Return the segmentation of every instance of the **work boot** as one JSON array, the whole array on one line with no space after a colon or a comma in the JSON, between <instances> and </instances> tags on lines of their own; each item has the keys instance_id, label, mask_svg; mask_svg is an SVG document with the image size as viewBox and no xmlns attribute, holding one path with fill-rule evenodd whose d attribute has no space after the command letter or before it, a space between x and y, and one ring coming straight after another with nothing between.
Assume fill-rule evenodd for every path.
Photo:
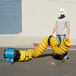
<instances>
[{"instance_id":1,"label":"work boot","mask_svg":"<svg viewBox=\"0 0 76 76\"><path fill-rule=\"evenodd\" d=\"M69 59L68 55L64 56L64 58L62 60L62 62L67 61L67 59Z\"/></svg>"}]
</instances>

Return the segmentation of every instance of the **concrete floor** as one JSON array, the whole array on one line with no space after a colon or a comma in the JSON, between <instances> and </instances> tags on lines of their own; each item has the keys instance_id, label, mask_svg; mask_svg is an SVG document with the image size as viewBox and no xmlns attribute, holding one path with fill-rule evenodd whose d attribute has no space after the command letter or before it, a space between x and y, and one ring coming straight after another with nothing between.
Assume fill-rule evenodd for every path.
<instances>
[{"instance_id":1,"label":"concrete floor","mask_svg":"<svg viewBox=\"0 0 76 76\"><path fill-rule=\"evenodd\" d=\"M52 58L51 54L53 51L49 49L44 52L40 57L32 59L32 60L24 62L15 62L11 67L11 64L10 63L6 63L4 57L3 58L3 53L5 48L1 48L0 51L0 76L76 76L76 51L74 50L69 50L69 57L71 58L66 61L68 62L60 63L61 62ZM56 63L55 65L50 64L53 62L57 62ZM18 50L22 50L24 49L20 49Z\"/></svg>"}]
</instances>

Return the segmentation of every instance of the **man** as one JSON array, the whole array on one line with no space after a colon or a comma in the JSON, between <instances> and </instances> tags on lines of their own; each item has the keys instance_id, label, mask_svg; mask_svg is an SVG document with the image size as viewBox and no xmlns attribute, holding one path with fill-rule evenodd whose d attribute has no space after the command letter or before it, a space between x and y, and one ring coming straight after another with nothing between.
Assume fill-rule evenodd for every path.
<instances>
[{"instance_id":1,"label":"man","mask_svg":"<svg viewBox=\"0 0 76 76\"><path fill-rule=\"evenodd\" d=\"M59 16L54 27L51 35L53 35L56 30L56 37L59 42L60 44L64 38L67 37L67 40L69 38L70 30L70 23L68 19L67 19L65 15L66 15L66 10L65 12L64 8L60 8L58 12L60 16L60 18ZM56 54L55 55L56 58L57 56L61 58L62 59L68 59L68 53L67 52L62 56L60 56Z\"/></svg>"}]
</instances>

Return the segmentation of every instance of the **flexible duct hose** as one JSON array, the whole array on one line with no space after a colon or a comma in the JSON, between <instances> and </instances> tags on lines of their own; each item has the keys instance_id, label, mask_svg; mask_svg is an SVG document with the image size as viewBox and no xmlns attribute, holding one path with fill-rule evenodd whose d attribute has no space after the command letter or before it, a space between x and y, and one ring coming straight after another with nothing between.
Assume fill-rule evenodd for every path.
<instances>
[{"instance_id":1,"label":"flexible duct hose","mask_svg":"<svg viewBox=\"0 0 76 76\"><path fill-rule=\"evenodd\" d=\"M35 57L34 58L39 56L45 51L48 46L48 37L46 37L39 45L36 49L30 49L26 51L27 50L19 51L21 55L20 56L19 62L20 61L26 61L31 59L31 57Z\"/></svg>"},{"instance_id":2,"label":"flexible duct hose","mask_svg":"<svg viewBox=\"0 0 76 76\"><path fill-rule=\"evenodd\" d=\"M59 44L58 40L52 36L50 39L50 45L51 45L53 50L56 54L61 55L65 54L68 50L68 49L71 45L71 43L70 39L68 39L65 37L63 41L62 40L61 44Z\"/></svg>"},{"instance_id":3,"label":"flexible duct hose","mask_svg":"<svg viewBox=\"0 0 76 76\"><path fill-rule=\"evenodd\" d=\"M47 37L44 39L43 40L39 45L34 51L34 53L33 57L37 57L41 55L46 49L48 46L48 37Z\"/></svg>"},{"instance_id":4,"label":"flexible duct hose","mask_svg":"<svg viewBox=\"0 0 76 76\"><path fill-rule=\"evenodd\" d=\"M27 50L21 51L20 50L21 55L19 61L26 61L31 59L31 57L35 57L34 58L39 56L45 51L48 46L48 41L49 37L47 37L44 39L43 40L36 49L30 49L26 51ZM51 38L50 36L50 45L51 45L54 52L59 55L62 55L66 53L66 50L67 52L70 45L71 45L71 41L70 40L65 38L62 42L61 45L56 38L52 36Z\"/></svg>"},{"instance_id":5,"label":"flexible duct hose","mask_svg":"<svg viewBox=\"0 0 76 76\"><path fill-rule=\"evenodd\" d=\"M25 61L30 60L33 56L34 58L39 56L45 51L49 44L50 45L51 45L54 52L59 55L62 55L66 53L67 50L68 52L68 48L71 46L71 42L70 39L64 38L64 39L61 43L61 45L56 38L52 36L48 37L47 37L44 39L43 40L36 49L31 49L20 51L16 51L16 53L12 52L13 49L9 49L5 50L5 55L4 53L5 57L5 58L10 59L12 54L12 53L16 55L13 55L14 59L14 61ZM9 54L11 53L11 55ZM8 50L9 50L9 51L8 52ZM15 50L14 49L14 51L15 51ZM10 55L10 58L9 56Z\"/></svg>"},{"instance_id":6,"label":"flexible duct hose","mask_svg":"<svg viewBox=\"0 0 76 76\"><path fill-rule=\"evenodd\" d=\"M34 53L34 50L33 49L29 49L26 51L27 50L19 51L20 53L20 57L19 61L26 61L31 59Z\"/></svg>"}]
</instances>

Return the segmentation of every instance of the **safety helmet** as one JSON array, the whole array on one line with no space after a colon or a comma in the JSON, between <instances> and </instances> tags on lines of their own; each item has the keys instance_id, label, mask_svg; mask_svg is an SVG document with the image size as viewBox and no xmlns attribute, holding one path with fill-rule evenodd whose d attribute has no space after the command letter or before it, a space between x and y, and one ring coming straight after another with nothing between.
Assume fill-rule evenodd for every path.
<instances>
[{"instance_id":1,"label":"safety helmet","mask_svg":"<svg viewBox=\"0 0 76 76\"><path fill-rule=\"evenodd\" d=\"M66 12L64 8L60 8L58 12L61 16L62 15L64 14L65 16Z\"/></svg>"}]
</instances>

